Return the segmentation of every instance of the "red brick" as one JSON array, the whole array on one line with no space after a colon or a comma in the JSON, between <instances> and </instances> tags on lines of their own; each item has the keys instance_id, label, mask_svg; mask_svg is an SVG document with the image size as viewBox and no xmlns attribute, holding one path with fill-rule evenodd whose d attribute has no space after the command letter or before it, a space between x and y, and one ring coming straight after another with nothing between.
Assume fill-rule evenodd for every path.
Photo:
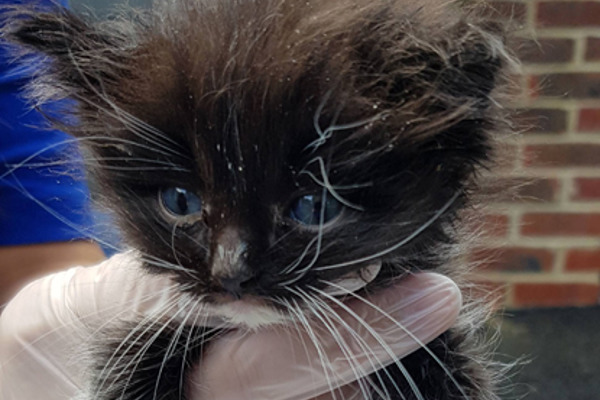
<instances>
[{"instance_id":1,"label":"red brick","mask_svg":"<svg viewBox=\"0 0 600 400\"><path fill-rule=\"evenodd\" d=\"M584 108L579 111L578 126L578 130L584 132L600 131L600 108Z\"/></svg>"},{"instance_id":2,"label":"red brick","mask_svg":"<svg viewBox=\"0 0 600 400\"><path fill-rule=\"evenodd\" d=\"M524 148L524 164L529 167L589 167L600 166L600 144L582 143L572 143L568 144L549 144L529 145Z\"/></svg>"},{"instance_id":3,"label":"red brick","mask_svg":"<svg viewBox=\"0 0 600 400\"><path fill-rule=\"evenodd\" d=\"M528 109L519 109L516 113L516 117L517 129L521 130L527 133L561 133L566 131L567 125L567 113L565 110L549 108L530 108Z\"/></svg>"},{"instance_id":4,"label":"red brick","mask_svg":"<svg viewBox=\"0 0 600 400\"><path fill-rule=\"evenodd\" d=\"M572 27L595 26L600 26L600 2L590 1L552 1L550 2L542 2L538 3L537 14L537 25L540 27Z\"/></svg>"},{"instance_id":5,"label":"red brick","mask_svg":"<svg viewBox=\"0 0 600 400\"><path fill-rule=\"evenodd\" d=\"M534 307L539 306L559 307L562 306L585 306L597 304L600 293L600 286L596 284L565 284L543 283L520 283L514 285L514 301L516 306Z\"/></svg>"},{"instance_id":6,"label":"red brick","mask_svg":"<svg viewBox=\"0 0 600 400\"><path fill-rule=\"evenodd\" d=\"M470 226L468 230L479 232L486 237L504 237L508 234L509 220L508 216L500 214L486 214L482 215L478 215L474 218L469 218L467 215Z\"/></svg>"},{"instance_id":7,"label":"red brick","mask_svg":"<svg viewBox=\"0 0 600 400\"><path fill-rule=\"evenodd\" d=\"M543 38L536 40L524 41L520 44L518 53L519 57L523 62L532 64L547 63L563 63L571 61L573 59L574 49L574 40L570 39Z\"/></svg>"},{"instance_id":8,"label":"red brick","mask_svg":"<svg viewBox=\"0 0 600 400\"><path fill-rule=\"evenodd\" d=\"M574 178L574 186L575 190L571 197L572 200L600 200L600 178Z\"/></svg>"},{"instance_id":9,"label":"red brick","mask_svg":"<svg viewBox=\"0 0 600 400\"><path fill-rule=\"evenodd\" d=\"M539 97L540 95L541 86L542 82L540 82L541 77L536 75L531 75L526 77L527 93L527 94L530 98L535 99Z\"/></svg>"},{"instance_id":10,"label":"red brick","mask_svg":"<svg viewBox=\"0 0 600 400\"><path fill-rule=\"evenodd\" d=\"M598 249L574 249L570 250L567 254L566 263L566 271L596 271L600 272L600 248Z\"/></svg>"},{"instance_id":11,"label":"red brick","mask_svg":"<svg viewBox=\"0 0 600 400\"><path fill-rule=\"evenodd\" d=\"M537 88L537 96L544 97L555 97L579 99L596 99L600 98L600 73L556 73L537 76L531 79L531 84ZM600 16L597 18L600 20Z\"/></svg>"},{"instance_id":12,"label":"red brick","mask_svg":"<svg viewBox=\"0 0 600 400\"><path fill-rule=\"evenodd\" d=\"M600 61L600 37L588 37L586 41L586 46L585 59L588 61Z\"/></svg>"},{"instance_id":13,"label":"red brick","mask_svg":"<svg viewBox=\"0 0 600 400\"><path fill-rule=\"evenodd\" d=\"M534 272L551 271L554 260L554 252L548 249L517 247L506 247L504 248L484 248L475 250L471 255L470 259L478 264L477 267L482 270L489 271L514 272Z\"/></svg>"},{"instance_id":14,"label":"red brick","mask_svg":"<svg viewBox=\"0 0 600 400\"><path fill-rule=\"evenodd\" d=\"M523 215L521 223L521 234L528 236L600 236L600 213L529 213Z\"/></svg>"}]
</instances>

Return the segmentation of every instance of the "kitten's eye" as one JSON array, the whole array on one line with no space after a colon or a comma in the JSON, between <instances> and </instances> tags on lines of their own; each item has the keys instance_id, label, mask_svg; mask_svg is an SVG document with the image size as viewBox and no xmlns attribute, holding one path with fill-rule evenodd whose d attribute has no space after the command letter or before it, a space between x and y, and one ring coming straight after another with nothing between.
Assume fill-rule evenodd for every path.
<instances>
[{"instance_id":1,"label":"kitten's eye","mask_svg":"<svg viewBox=\"0 0 600 400\"><path fill-rule=\"evenodd\" d=\"M200 198L193 193L183 188L177 187L168 187L160 190L159 195L162 204L167 211L172 214L178 216L185 216L200 212L202 208L202 203Z\"/></svg>"},{"instance_id":2,"label":"kitten's eye","mask_svg":"<svg viewBox=\"0 0 600 400\"><path fill-rule=\"evenodd\" d=\"M343 205L337 200L329 195L323 203L321 195L306 195L297 199L292 205L289 212L289 216L296 221L304 225L319 225L322 211L323 213L323 223L327 223L339 215L343 209Z\"/></svg>"}]
</instances>

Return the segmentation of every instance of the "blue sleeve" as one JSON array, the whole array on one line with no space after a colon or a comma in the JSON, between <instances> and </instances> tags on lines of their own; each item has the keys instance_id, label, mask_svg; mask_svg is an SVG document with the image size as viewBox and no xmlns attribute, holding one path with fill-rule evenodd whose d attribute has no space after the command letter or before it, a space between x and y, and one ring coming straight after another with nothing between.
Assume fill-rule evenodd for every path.
<instances>
[{"instance_id":1,"label":"blue sleeve","mask_svg":"<svg viewBox=\"0 0 600 400\"><path fill-rule=\"evenodd\" d=\"M11 65L5 46L0 46L0 245L14 245L64 241L89 238L93 236L89 192L85 181L81 160L74 144L74 139L64 133L50 129L41 114L32 108L22 97L21 91L27 80L27 69ZM0 1L0 4L19 3L14 1Z\"/></svg>"}]
</instances>

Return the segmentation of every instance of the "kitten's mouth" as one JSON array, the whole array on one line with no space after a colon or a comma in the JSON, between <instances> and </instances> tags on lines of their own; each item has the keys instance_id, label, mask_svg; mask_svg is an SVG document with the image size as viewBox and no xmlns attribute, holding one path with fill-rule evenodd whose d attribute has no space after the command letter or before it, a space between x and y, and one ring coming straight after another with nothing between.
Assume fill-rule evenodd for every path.
<instances>
[{"instance_id":1,"label":"kitten's mouth","mask_svg":"<svg viewBox=\"0 0 600 400\"><path fill-rule=\"evenodd\" d=\"M334 296L341 296L353 293L363 288L374 280L380 272L382 265L382 261L377 261L366 266L360 269L347 274L335 280L331 281L329 285L323 290L328 294Z\"/></svg>"},{"instance_id":2,"label":"kitten's mouth","mask_svg":"<svg viewBox=\"0 0 600 400\"><path fill-rule=\"evenodd\" d=\"M207 305L206 311L222 325L224 324L233 328L245 327L250 329L254 329L264 326L289 322L293 318L286 313L273 307L268 301L259 297L245 296L241 299L234 299L228 295L219 294L211 296L211 301ZM329 286L322 290L330 296L342 296L359 291L373 281L380 272L382 265L381 261L377 261L329 282Z\"/></svg>"}]
</instances>

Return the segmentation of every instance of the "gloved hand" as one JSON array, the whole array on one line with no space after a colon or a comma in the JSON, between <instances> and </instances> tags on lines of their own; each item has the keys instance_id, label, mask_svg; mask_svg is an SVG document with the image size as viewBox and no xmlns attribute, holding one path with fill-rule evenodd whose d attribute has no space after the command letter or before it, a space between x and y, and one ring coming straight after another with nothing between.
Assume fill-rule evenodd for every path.
<instances>
[{"instance_id":1,"label":"gloved hand","mask_svg":"<svg viewBox=\"0 0 600 400\"><path fill-rule=\"evenodd\" d=\"M331 307L341 318L314 318L309 321L309 329L274 327L255 332L234 332L212 342L202 363L193 372L189 388L192 399L238 400L243 399L332 399L328 392L333 388L338 388L349 396L360 391L356 379L392 362L392 356L401 357L410 353L448 329L456 319L461 303L460 292L453 282L440 275L426 273L406 278L397 285L369 297L367 302L354 299ZM177 287L168 277L148 274L141 270L132 253L125 253L114 257L95 267L75 268L36 281L25 288L9 303L0 317L0 398L4 400L21 400L28 399L63 400L73 398L85 390L87 361L84 356L86 346L95 333L117 320L135 320L152 315L164 315L165 309L176 310L180 302ZM320 347L312 344L317 336Z\"/></svg>"}]
</instances>

